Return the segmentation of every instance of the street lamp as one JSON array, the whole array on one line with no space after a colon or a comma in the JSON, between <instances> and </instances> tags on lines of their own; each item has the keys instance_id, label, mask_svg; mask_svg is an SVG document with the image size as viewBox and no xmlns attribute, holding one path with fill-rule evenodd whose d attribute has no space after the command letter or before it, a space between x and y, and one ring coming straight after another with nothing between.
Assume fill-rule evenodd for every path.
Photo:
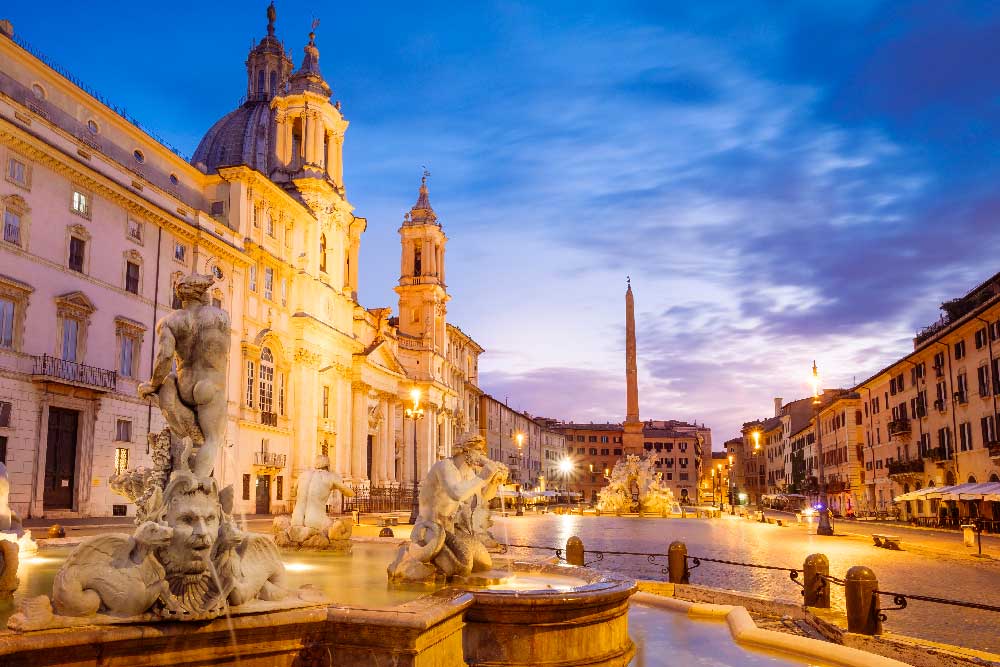
<instances>
[{"instance_id":1,"label":"street lamp","mask_svg":"<svg viewBox=\"0 0 1000 667\"><path fill-rule=\"evenodd\" d=\"M734 460L733 453L728 456L729 467L727 476L730 511L731 515L735 515L735 478L733 466Z\"/></svg>"},{"instance_id":2,"label":"street lamp","mask_svg":"<svg viewBox=\"0 0 1000 667\"><path fill-rule=\"evenodd\" d=\"M413 404L404 411L405 416L413 420L413 485L411 511L409 522L412 526L416 523L419 512L418 492L417 435L417 424L424 416L424 409L420 407L421 392L419 388L414 388L410 393Z\"/></svg>"},{"instance_id":3,"label":"street lamp","mask_svg":"<svg viewBox=\"0 0 1000 667\"><path fill-rule=\"evenodd\" d=\"M561 472L563 480L563 489L568 500L568 493L570 492L568 484L569 480L575 469L573 461L568 457L564 457L559 464L559 471ZM557 496L557 505L559 500Z\"/></svg>"},{"instance_id":4,"label":"street lamp","mask_svg":"<svg viewBox=\"0 0 1000 667\"><path fill-rule=\"evenodd\" d=\"M717 463L716 468L718 474L716 475L718 491L718 504L721 510L722 490L722 463ZM713 495L715 492L713 489Z\"/></svg>"},{"instance_id":5,"label":"street lamp","mask_svg":"<svg viewBox=\"0 0 1000 667\"><path fill-rule=\"evenodd\" d=\"M820 420L821 392L817 366L814 359L812 371L814 417L816 432L816 446L818 459L819 507L819 522L817 530L817 535L832 536L834 533L830 519L824 472L824 461L822 443L822 430Z\"/></svg>"},{"instance_id":6,"label":"street lamp","mask_svg":"<svg viewBox=\"0 0 1000 667\"><path fill-rule=\"evenodd\" d=\"M524 469L523 446L524 434L519 432L514 436L517 444L519 461L519 467L522 473ZM523 516L523 510L522 489L523 479L517 486L517 503L515 516ZM525 474L525 480L527 477Z\"/></svg>"}]
</instances>

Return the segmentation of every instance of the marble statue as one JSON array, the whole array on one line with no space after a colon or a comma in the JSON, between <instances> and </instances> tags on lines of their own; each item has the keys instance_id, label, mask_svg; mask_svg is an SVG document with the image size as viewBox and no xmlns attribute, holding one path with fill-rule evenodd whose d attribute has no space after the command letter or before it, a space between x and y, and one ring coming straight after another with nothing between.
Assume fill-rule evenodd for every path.
<instances>
[{"instance_id":1,"label":"marble statue","mask_svg":"<svg viewBox=\"0 0 1000 667\"><path fill-rule=\"evenodd\" d=\"M411 534L411 540L401 546L394 561L386 568L391 582L430 582L492 569L492 558L483 539L485 523L479 517L480 531L475 526L474 514L482 499L496 493L497 488L507 479L507 467L486 457L486 441L481 435L470 435L454 448L453 455L436 463L420 483L419 514Z\"/></svg>"},{"instance_id":2,"label":"marble statue","mask_svg":"<svg viewBox=\"0 0 1000 667\"><path fill-rule=\"evenodd\" d=\"M619 513L637 512L641 511L659 514L674 512L676 504L672 491L663 483L662 474L654 470L655 459L650 456L641 457L630 454L616 463L608 479L607 485L599 491L597 508L600 512Z\"/></svg>"},{"instance_id":3,"label":"marble statue","mask_svg":"<svg viewBox=\"0 0 1000 667\"><path fill-rule=\"evenodd\" d=\"M37 545L32 538L29 530L23 529L20 517L11 508L9 504L10 485L6 466L0 461L0 541L8 541L16 543L18 552L24 555L31 555L37 551Z\"/></svg>"},{"instance_id":4,"label":"marble statue","mask_svg":"<svg viewBox=\"0 0 1000 667\"><path fill-rule=\"evenodd\" d=\"M195 274L182 279L177 288L183 308L167 315L157 324L158 349L152 380L139 386L139 396L156 396L169 428L149 437L153 467L126 471L110 479L110 487L136 504L136 530L131 534L109 534L87 538L74 550L54 578L52 600L42 596L23 601L7 626L20 631L94 623L158 620L208 620L255 601L275 602L285 598L284 569L276 545L269 537L241 532L233 516L234 487L221 488L211 474L218 446L225 429L225 376L229 346L229 320L225 312L208 304L207 294L213 278Z\"/></svg>"},{"instance_id":5,"label":"marble statue","mask_svg":"<svg viewBox=\"0 0 1000 667\"><path fill-rule=\"evenodd\" d=\"M214 279L207 275L192 274L180 280L175 288L183 306L162 318L156 327L158 348L150 381L138 385L139 397L155 397L174 438L178 440L190 438L195 450L191 471L202 478L211 474L219 446L224 436L226 424L226 372L230 341L230 320L225 311L208 303L208 290Z\"/></svg>"},{"instance_id":6,"label":"marble statue","mask_svg":"<svg viewBox=\"0 0 1000 667\"><path fill-rule=\"evenodd\" d=\"M349 551L352 526L350 518L333 518L327 515L327 505L333 491L339 491L350 498L356 493L345 484L338 474L330 470L330 462L327 456L321 455L316 458L314 469L303 472L297 482L295 503L291 517L281 516L275 518L273 528L276 544L281 547L331 549L342 552Z\"/></svg>"}]
</instances>

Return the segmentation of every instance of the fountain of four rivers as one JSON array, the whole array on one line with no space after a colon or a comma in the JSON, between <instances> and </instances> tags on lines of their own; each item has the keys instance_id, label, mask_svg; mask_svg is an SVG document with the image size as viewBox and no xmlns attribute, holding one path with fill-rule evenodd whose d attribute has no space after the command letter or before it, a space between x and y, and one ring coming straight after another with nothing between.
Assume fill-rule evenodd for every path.
<instances>
[{"instance_id":1,"label":"fountain of four rivers","mask_svg":"<svg viewBox=\"0 0 1000 667\"><path fill-rule=\"evenodd\" d=\"M637 592L637 583L624 577L547 562L492 562L489 502L507 477L506 467L485 457L482 437L469 437L450 458L435 463L421 484L420 513L409 542L350 540L351 523L326 516L325 505L333 488L346 489L323 456L300 478L293 516L275 519L274 537L249 532L232 514L233 487L220 489L211 474L225 425L225 378L229 331L228 315L204 299L212 277L192 274L177 287L184 304L159 322L157 358L151 380L140 386L140 394L157 399L169 428L151 438L154 468L129 471L115 480L115 489L137 506L135 532L88 537L71 550L43 546L35 555L22 554L13 600L0 601L0 619L10 629L0 632L0 665L285 665L290 666L375 665L458 667L466 665L578 665L603 666L687 664L710 656L712 665L807 665L819 654L822 664L888 665L901 663L804 638L790 646L800 656L750 651L730 640L734 625L754 625L742 608L708 610L727 623L692 620L691 610L673 598ZM17 550L5 549L0 570L18 567Z\"/></svg>"}]
</instances>

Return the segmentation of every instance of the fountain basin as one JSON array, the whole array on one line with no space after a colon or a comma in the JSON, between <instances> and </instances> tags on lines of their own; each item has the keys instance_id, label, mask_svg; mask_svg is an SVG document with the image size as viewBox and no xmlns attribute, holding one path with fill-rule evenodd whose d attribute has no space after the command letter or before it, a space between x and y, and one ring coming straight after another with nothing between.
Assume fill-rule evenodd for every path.
<instances>
[{"instance_id":1,"label":"fountain basin","mask_svg":"<svg viewBox=\"0 0 1000 667\"><path fill-rule=\"evenodd\" d=\"M582 568L547 564L514 563L514 580L470 590L474 601L466 612L463 639L465 661L471 667L584 665L596 667L622 667L628 664L636 651L628 632L629 599L636 590L635 581Z\"/></svg>"}]
</instances>

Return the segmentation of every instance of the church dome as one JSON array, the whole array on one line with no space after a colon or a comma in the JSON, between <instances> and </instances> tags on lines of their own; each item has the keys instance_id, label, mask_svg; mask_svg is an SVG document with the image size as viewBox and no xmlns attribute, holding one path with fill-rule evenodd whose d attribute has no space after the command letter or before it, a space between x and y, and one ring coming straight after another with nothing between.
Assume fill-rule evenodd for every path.
<instances>
[{"instance_id":1,"label":"church dome","mask_svg":"<svg viewBox=\"0 0 1000 667\"><path fill-rule=\"evenodd\" d=\"M211 127L199 144L192 157L192 164L208 173L215 173L220 167L245 165L266 175L269 171L269 160L273 152L273 127L270 104L267 100L247 101L237 109L224 116Z\"/></svg>"}]
</instances>

